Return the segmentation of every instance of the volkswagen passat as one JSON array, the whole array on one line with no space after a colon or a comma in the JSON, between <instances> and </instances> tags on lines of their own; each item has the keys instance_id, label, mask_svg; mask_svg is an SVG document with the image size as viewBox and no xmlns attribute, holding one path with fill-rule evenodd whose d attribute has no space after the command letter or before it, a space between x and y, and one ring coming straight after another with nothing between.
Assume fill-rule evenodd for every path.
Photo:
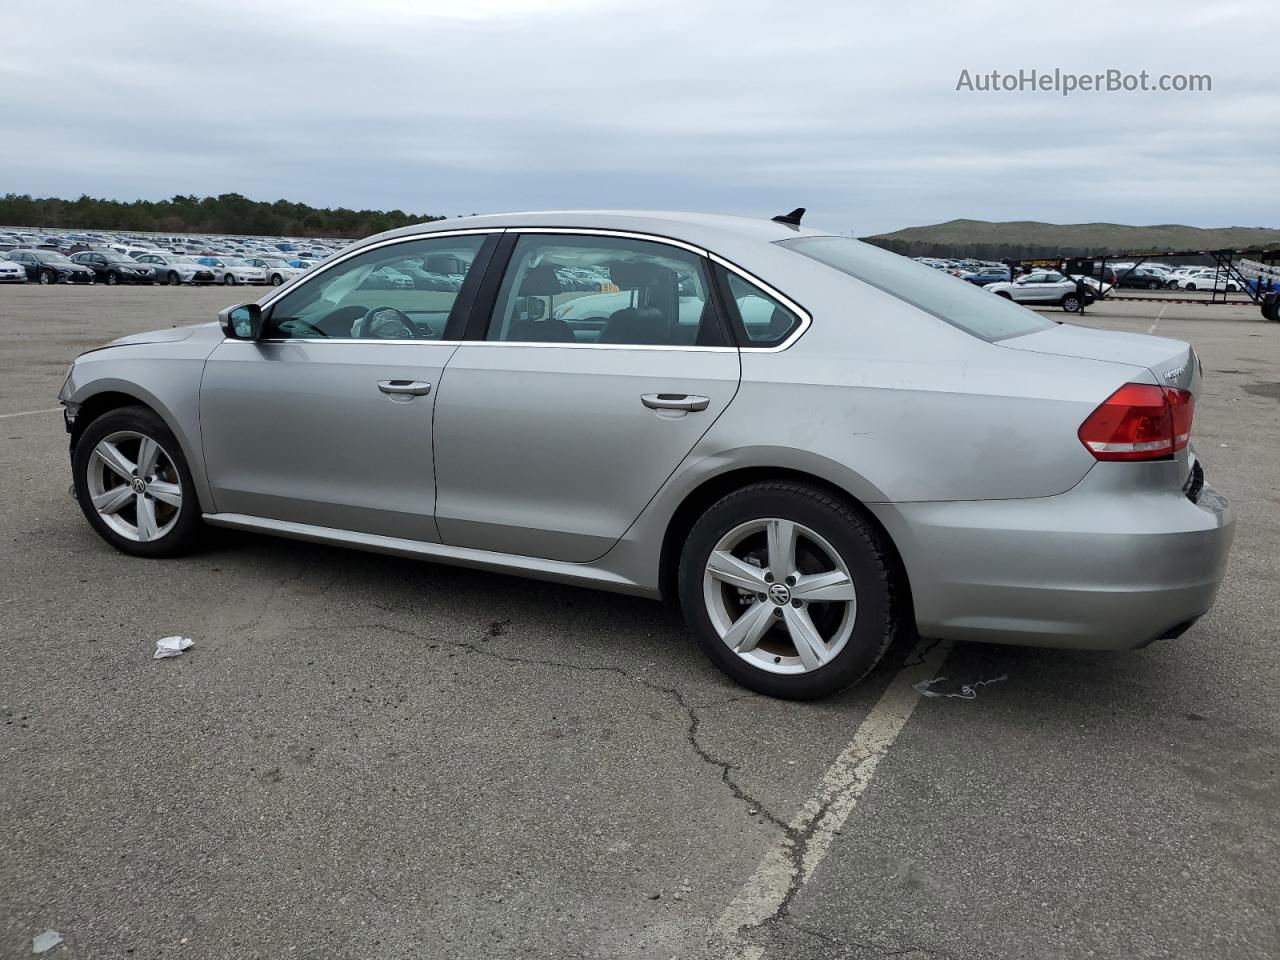
<instances>
[{"instance_id":1,"label":"volkswagen passat","mask_svg":"<svg viewBox=\"0 0 1280 960\"><path fill-rule=\"evenodd\" d=\"M1233 526L1226 502L1209 487L1189 442L1202 365L1183 341L1061 325L954 278L875 247L785 222L660 213L542 213L442 221L370 237L256 302L224 309L219 322L128 337L78 358L63 389L77 499L93 529L122 552L153 558L190 549L203 523L679 600L698 644L718 667L750 688L781 697L818 697L863 677L901 630L946 638L1093 649L1127 649L1179 634L1210 607L1225 567ZM368 282L389 272L413 276L449 257L463 279L450 290ZM565 276L608 276L609 311L559 309L587 293Z\"/></svg>"}]
</instances>

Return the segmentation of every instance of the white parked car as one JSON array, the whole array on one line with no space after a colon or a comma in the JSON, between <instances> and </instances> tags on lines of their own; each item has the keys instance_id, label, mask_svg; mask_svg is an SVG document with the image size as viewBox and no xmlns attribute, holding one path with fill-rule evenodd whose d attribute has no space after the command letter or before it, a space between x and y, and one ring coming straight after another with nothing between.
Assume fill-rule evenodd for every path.
<instances>
[{"instance_id":1,"label":"white parked car","mask_svg":"<svg viewBox=\"0 0 1280 960\"><path fill-rule=\"evenodd\" d=\"M0 253L0 282L5 283L25 283L27 280L27 274L25 268L15 262L8 260L3 253Z\"/></svg>"},{"instance_id":2,"label":"white parked car","mask_svg":"<svg viewBox=\"0 0 1280 960\"><path fill-rule=\"evenodd\" d=\"M251 266L263 269L267 276L268 282L274 286L278 286L306 272L306 268L292 266L286 259L275 257L254 257L245 261Z\"/></svg>"},{"instance_id":3,"label":"white parked car","mask_svg":"<svg viewBox=\"0 0 1280 960\"><path fill-rule=\"evenodd\" d=\"M259 267L252 266L244 259L231 256L207 256L197 258L197 262L213 270L216 282L228 285L245 284L268 284L267 272Z\"/></svg>"},{"instance_id":4,"label":"white parked car","mask_svg":"<svg viewBox=\"0 0 1280 960\"><path fill-rule=\"evenodd\" d=\"M1011 282L999 282L986 285L982 289L1007 299L1027 305L1057 305L1069 312L1076 312L1086 305L1081 299L1076 280L1057 271L1039 270L1027 274ZM1087 285L1093 286L1086 280Z\"/></svg>"},{"instance_id":5,"label":"white parked car","mask_svg":"<svg viewBox=\"0 0 1280 960\"><path fill-rule=\"evenodd\" d=\"M1204 269L1171 278L1171 284L1174 288L1190 291L1198 291L1237 292L1239 288L1239 283L1237 279L1225 273L1210 269Z\"/></svg>"}]
</instances>

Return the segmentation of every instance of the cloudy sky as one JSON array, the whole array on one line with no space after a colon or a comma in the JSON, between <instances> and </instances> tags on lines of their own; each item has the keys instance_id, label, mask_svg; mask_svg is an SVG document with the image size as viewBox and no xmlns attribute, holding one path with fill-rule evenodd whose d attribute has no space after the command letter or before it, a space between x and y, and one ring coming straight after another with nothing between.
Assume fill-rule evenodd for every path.
<instances>
[{"instance_id":1,"label":"cloudy sky","mask_svg":"<svg viewBox=\"0 0 1280 960\"><path fill-rule=\"evenodd\" d=\"M20 14L0 36L0 192L129 199L236 192L255 198L447 214L561 207L638 207L768 214L806 205L810 223L859 235L956 218L1280 226L1279 8L1269 0L1055 4L727 0L130 0L55 0L42 16ZM1034 69L1089 74L1106 71L1212 75L1211 93L957 92L960 75Z\"/></svg>"}]
</instances>

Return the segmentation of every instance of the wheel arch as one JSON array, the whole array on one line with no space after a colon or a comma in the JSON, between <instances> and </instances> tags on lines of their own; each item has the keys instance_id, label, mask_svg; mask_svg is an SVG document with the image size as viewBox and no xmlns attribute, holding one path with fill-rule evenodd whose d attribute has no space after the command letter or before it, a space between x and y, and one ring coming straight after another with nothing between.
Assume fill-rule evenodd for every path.
<instances>
[{"instance_id":1,"label":"wheel arch","mask_svg":"<svg viewBox=\"0 0 1280 960\"><path fill-rule=\"evenodd\" d=\"M848 504L876 533L888 550L890 562L901 587L902 613L914 630L914 609L910 579L900 551L886 527L858 498L836 483L801 469L770 466L745 466L729 470L706 479L687 493L668 519L659 557L659 591L664 599L678 596L677 579L681 553L689 534L698 518L719 499L739 489L759 482L782 481L805 484L824 491Z\"/></svg>"},{"instance_id":2,"label":"wheel arch","mask_svg":"<svg viewBox=\"0 0 1280 960\"><path fill-rule=\"evenodd\" d=\"M207 486L202 451L191 446L200 442L198 437L189 437L174 413L154 395L134 383L103 378L79 390L66 399L77 406L75 419L70 428L69 446L72 455L85 429L98 418L115 410L131 406L141 406L159 417L175 438L195 482L197 497L203 510L212 510L212 496Z\"/></svg>"}]
</instances>

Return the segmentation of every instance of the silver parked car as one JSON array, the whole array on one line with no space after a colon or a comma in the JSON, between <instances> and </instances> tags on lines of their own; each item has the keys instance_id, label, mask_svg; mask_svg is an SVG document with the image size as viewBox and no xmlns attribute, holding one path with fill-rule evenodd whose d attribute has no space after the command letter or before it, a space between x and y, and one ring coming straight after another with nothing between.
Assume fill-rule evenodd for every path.
<instances>
[{"instance_id":1,"label":"silver parked car","mask_svg":"<svg viewBox=\"0 0 1280 960\"><path fill-rule=\"evenodd\" d=\"M91 526L117 549L156 558L191 548L203 523L679 600L694 636L711 661L744 685L778 697L822 696L864 676L901 631L955 639L1094 649L1124 649L1179 635L1210 607L1224 572L1234 524L1226 503L1208 484L1188 440L1202 366L1186 342L1061 325L955 278L875 247L785 222L661 213L546 213L445 220L370 237L255 302L223 310L220 322L127 337L77 359L62 390L77 499ZM399 262L453 257L463 281L451 291L380 282ZM585 294L571 276L604 273L621 298L604 313L566 320L558 308Z\"/></svg>"}]
</instances>

